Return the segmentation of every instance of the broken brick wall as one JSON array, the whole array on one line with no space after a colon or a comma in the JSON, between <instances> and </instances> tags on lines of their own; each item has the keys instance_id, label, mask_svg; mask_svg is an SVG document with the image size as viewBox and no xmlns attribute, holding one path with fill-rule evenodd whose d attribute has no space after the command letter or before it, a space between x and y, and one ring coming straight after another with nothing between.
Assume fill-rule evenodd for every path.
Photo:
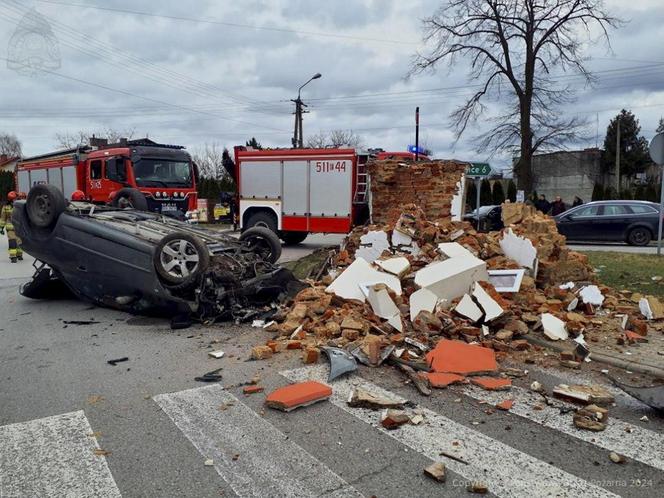
<instances>
[{"instance_id":1,"label":"broken brick wall","mask_svg":"<svg viewBox=\"0 0 664 498\"><path fill-rule=\"evenodd\" d=\"M467 167L467 163L448 160L440 160L416 163L412 162L407 163L397 160L370 161L368 168L370 179L372 210L372 218L374 223L394 223L402 213L402 205L414 204L421 208L428 220L435 220L450 217L452 200L458 189L458 185Z\"/></svg>"}]
</instances>

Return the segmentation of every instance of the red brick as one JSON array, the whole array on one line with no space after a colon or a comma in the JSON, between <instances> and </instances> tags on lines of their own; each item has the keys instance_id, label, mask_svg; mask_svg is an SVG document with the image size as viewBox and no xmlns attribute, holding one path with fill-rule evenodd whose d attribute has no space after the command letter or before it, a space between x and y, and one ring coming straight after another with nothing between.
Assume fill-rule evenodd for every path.
<instances>
[{"instance_id":1,"label":"red brick","mask_svg":"<svg viewBox=\"0 0 664 498\"><path fill-rule=\"evenodd\" d=\"M245 386L243 389L243 393L247 395L250 394L259 393L264 391L264 387L255 385L250 385L252 386Z\"/></svg>"},{"instance_id":2,"label":"red brick","mask_svg":"<svg viewBox=\"0 0 664 498\"><path fill-rule=\"evenodd\" d=\"M332 394L332 389L327 385L314 381L308 381L300 383L292 384L278 389L269 394L266 398L265 403L269 407L284 411L290 411L296 408L309 405L329 398Z\"/></svg>"},{"instance_id":3,"label":"red brick","mask_svg":"<svg viewBox=\"0 0 664 498\"><path fill-rule=\"evenodd\" d=\"M512 386L511 380L506 378L484 377L471 377L470 379L471 383L480 387L487 390L503 390L508 389Z\"/></svg>"},{"instance_id":4,"label":"red brick","mask_svg":"<svg viewBox=\"0 0 664 498\"><path fill-rule=\"evenodd\" d=\"M444 388L452 384L464 382L466 378L461 375L450 373L430 372L426 374L432 388Z\"/></svg>"}]
</instances>

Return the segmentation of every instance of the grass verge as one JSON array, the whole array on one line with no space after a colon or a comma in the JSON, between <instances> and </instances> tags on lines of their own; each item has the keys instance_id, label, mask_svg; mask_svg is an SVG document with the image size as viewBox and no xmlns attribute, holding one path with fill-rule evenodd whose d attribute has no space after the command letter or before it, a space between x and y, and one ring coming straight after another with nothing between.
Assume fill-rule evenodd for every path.
<instances>
[{"instance_id":1,"label":"grass verge","mask_svg":"<svg viewBox=\"0 0 664 498\"><path fill-rule=\"evenodd\" d=\"M664 256L660 257L652 254L640 254L616 252L592 251L583 252L588 256L590 264L598 271L597 275L601 283L619 290L625 290L664 297Z\"/></svg>"}]
</instances>

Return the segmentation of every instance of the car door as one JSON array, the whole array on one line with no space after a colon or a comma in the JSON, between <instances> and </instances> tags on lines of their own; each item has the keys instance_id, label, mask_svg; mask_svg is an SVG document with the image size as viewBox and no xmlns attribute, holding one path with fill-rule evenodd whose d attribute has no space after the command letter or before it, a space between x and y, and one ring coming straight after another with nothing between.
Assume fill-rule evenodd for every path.
<instances>
[{"instance_id":1,"label":"car door","mask_svg":"<svg viewBox=\"0 0 664 498\"><path fill-rule=\"evenodd\" d=\"M626 204L608 203L604 205L599 217L599 228L600 226L599 240L610 241L624 241L627 228L632 221L631 211Z\"/></svg>"},{"instance_id":2,"label":"car door","mask_svg":"<svg viewBox=\"0 0 664 498\"><path fill-rule=\"evenodd\" d=\"M597 229L596 225L600 211L602 206L598 205L588 205L568 212L558 219L558 229L560 233L564 235L570 240L594 240L597 235Z\"/></svg>"}]
</instances>

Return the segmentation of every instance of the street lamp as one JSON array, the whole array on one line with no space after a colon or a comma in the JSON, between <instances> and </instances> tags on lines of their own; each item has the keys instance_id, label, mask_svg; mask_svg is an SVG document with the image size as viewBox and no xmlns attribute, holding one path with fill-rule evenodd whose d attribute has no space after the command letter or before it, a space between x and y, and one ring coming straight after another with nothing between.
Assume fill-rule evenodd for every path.
<instances>
[{"instance_id":1,"label":"street lamp","mask_svg":"<svg viewBox=\"0 0 664 498\"><path fill-rule=\"evenodd\" d=\"M307 81L298 88L298 95L296 100L290 100L296 104L295 114L294 131L292 142L293 148L303 148L303 139L302 116L305 111L302 109L307 106L301 101L301 92L302 88L312 81L321 78L321 73L316 73Z\"/></svg>"}]
</instances>

